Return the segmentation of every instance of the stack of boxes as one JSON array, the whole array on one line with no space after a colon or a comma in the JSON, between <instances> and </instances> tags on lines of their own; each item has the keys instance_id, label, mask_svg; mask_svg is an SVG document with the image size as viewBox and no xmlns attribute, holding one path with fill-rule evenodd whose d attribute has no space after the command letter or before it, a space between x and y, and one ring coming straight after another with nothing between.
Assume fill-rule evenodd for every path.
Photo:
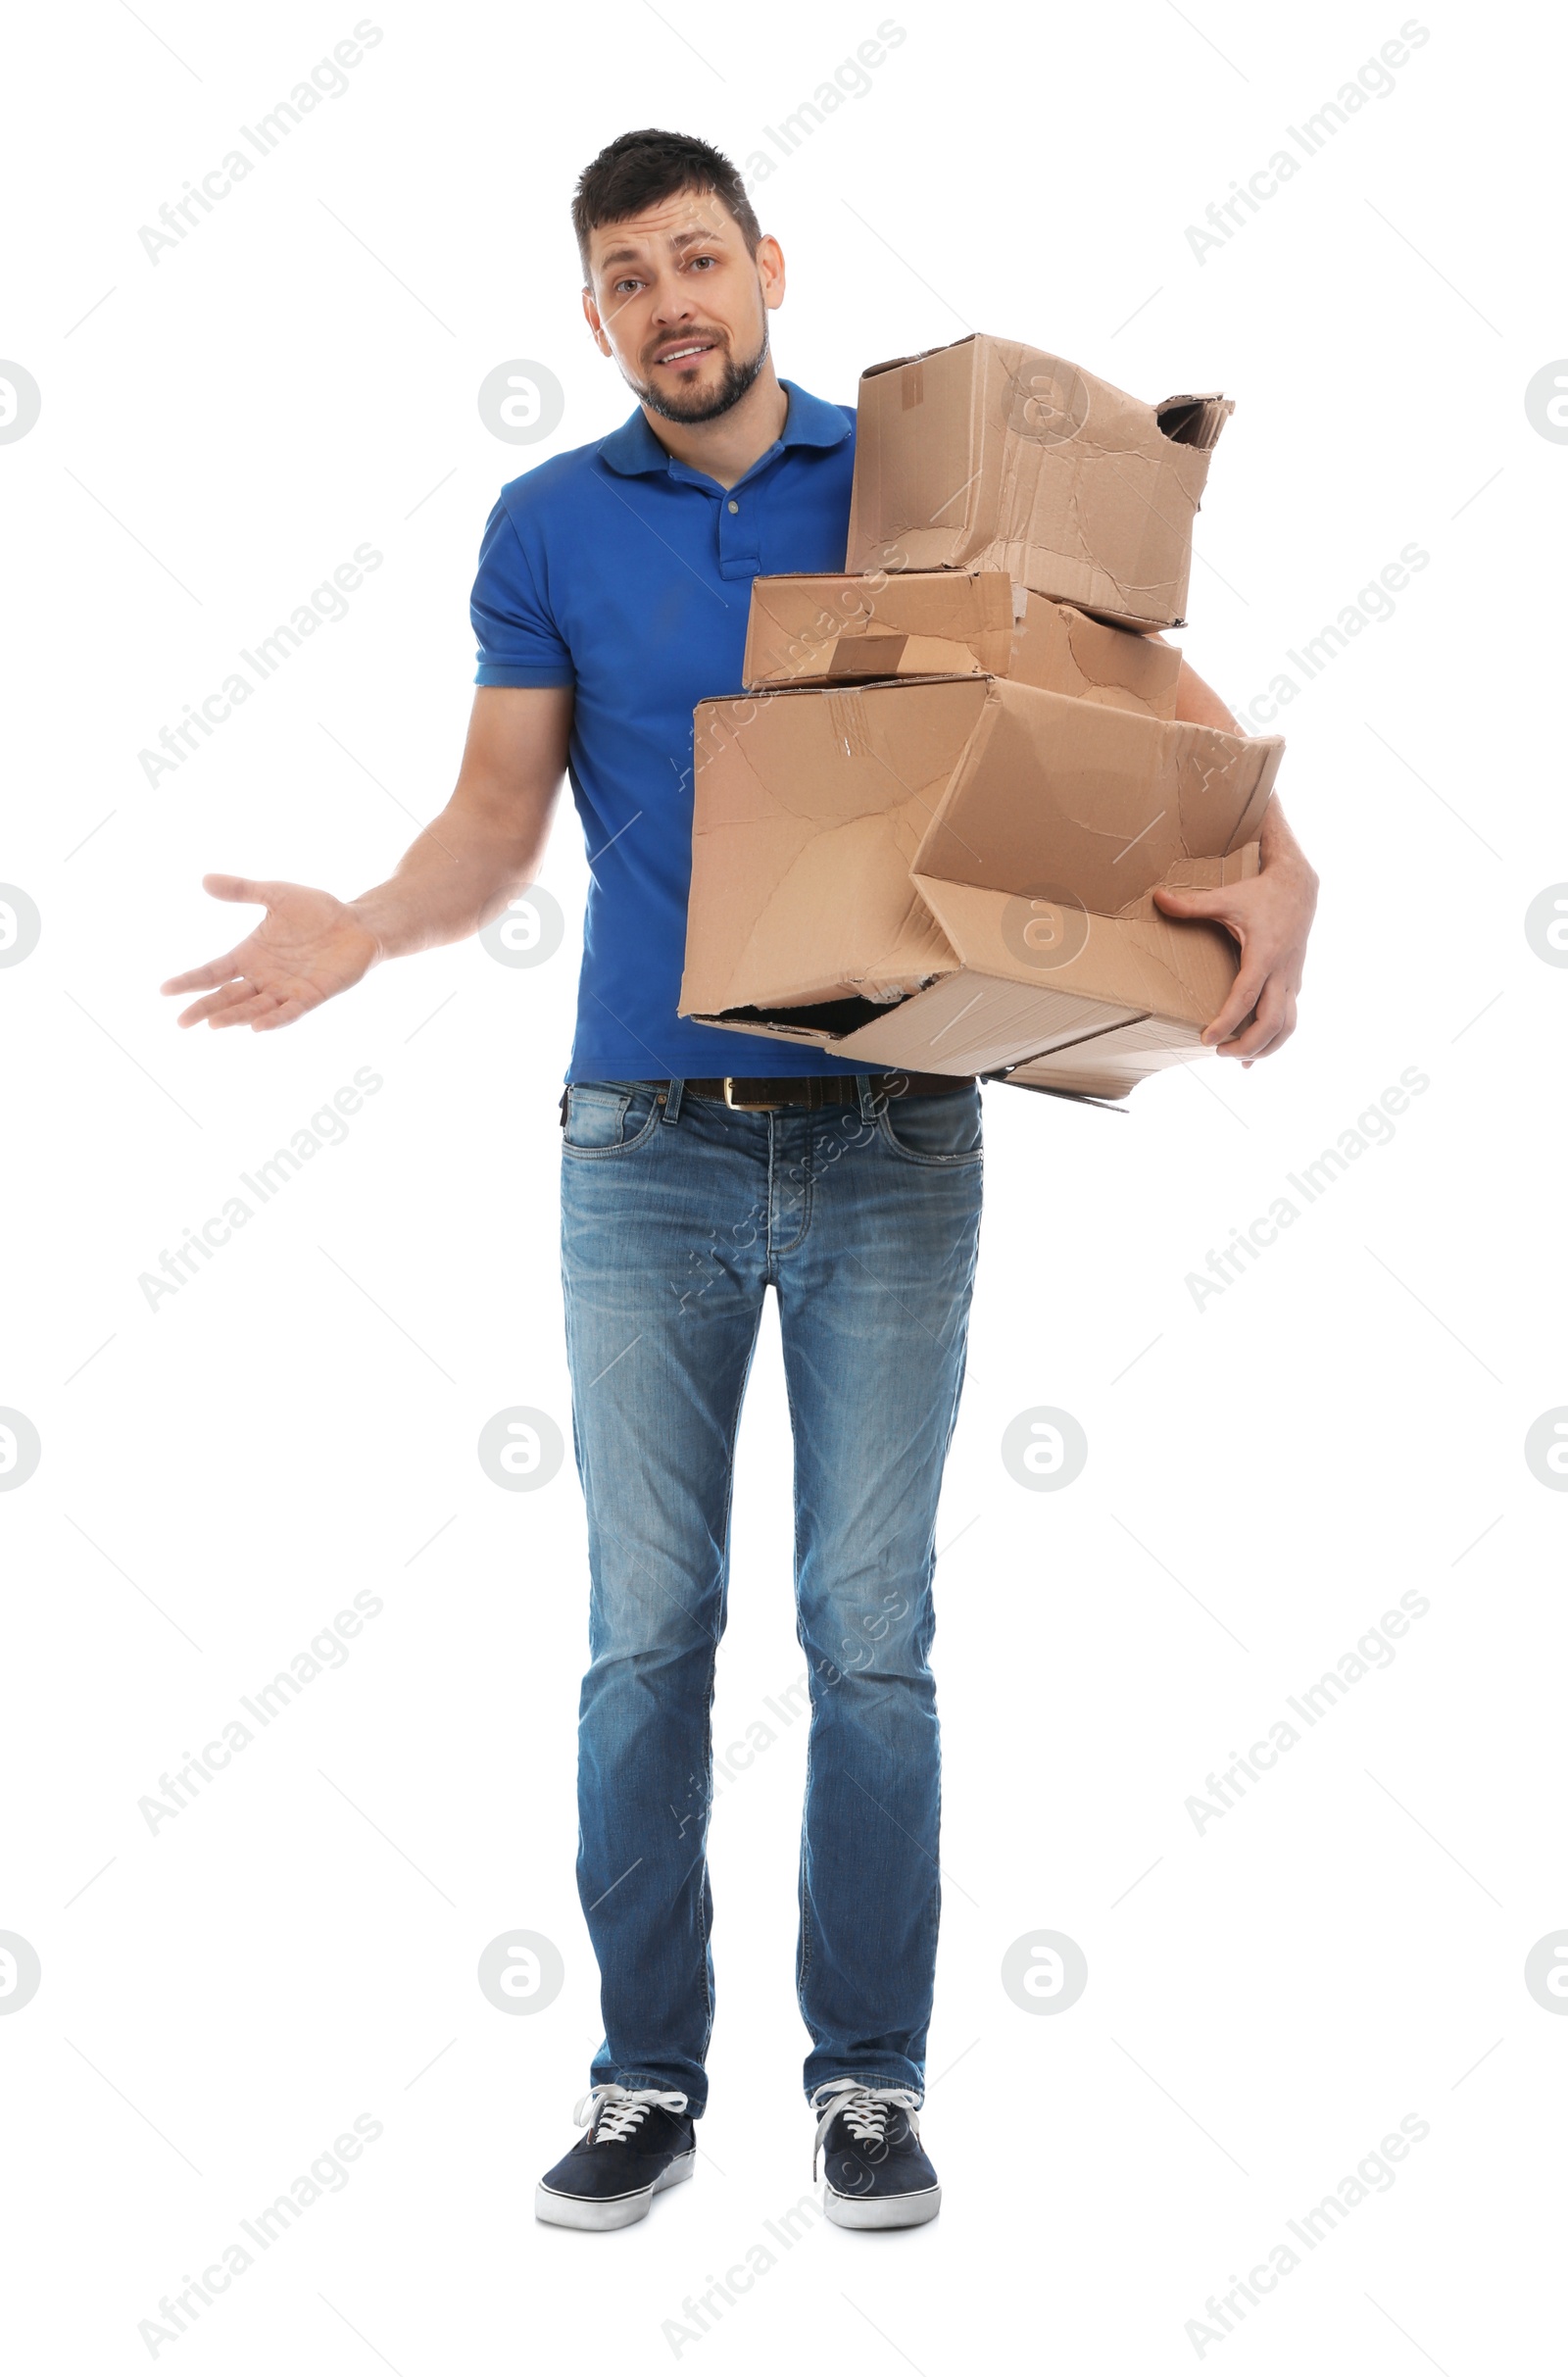
<instances>
[{"instance_id":1,"label":"stack of boxes","mask_svg":"<svg viewBox=\"0 0 1568 2377\"><path fill-rule=\"evenodd\" d=\"M1154 887L1210 887L1256 872L1257 837L1284 745L1175 720L1180 655L1148 631L1184 623L1193 520L1230 402L1210 395L1146 406L1052 355L976 335L935 352L876 367L862 375L847 573L755 579L741 698L706 700L696 710L693 869L681 1012L726 1028L812 1044L870 1066L996 1075L1025 1087L1118 1100L1151 1071L1191 1058L1235 979L1236 945L1220 926L1162 916Z\"/></svg>"}]
</instances>

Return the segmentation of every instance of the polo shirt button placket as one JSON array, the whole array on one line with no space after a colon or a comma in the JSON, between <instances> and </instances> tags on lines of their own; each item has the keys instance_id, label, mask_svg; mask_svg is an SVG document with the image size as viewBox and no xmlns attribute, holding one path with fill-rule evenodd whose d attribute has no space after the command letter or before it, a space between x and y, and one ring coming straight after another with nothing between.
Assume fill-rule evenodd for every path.
<instances>
[{"instance_id":1,"label":"polo shirt button placket","mask_svg":"<svg viewBox=\"0 0 1568 2377\"><path fill-rule=\"evenodd\" d=\"M722 577L754 576L761 568L760 506L754 497L744 500L733 495L724 499L718 514L719 571Z\"/></svg>"}]
</instances>

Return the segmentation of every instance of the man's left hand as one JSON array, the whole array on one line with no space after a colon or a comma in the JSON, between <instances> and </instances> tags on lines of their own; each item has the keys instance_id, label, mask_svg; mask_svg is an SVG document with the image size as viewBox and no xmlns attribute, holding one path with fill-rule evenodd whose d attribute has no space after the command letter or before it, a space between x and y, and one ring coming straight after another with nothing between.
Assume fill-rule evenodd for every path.
<instances>
[{"instance_id":1,"label":"man's left hand","mask_svg":"<svg viewBox=\"0 0 1568 2377\"><path fill-rule=\"evenodd\" d=\"M1223 925L1240 945L1240 966L1232 992L1201 1035L1203 1045L1248 1065L1279 1050L1294 1032L1307 939L1316 908L1318 877L1297 849L1270 859L1265 844L1264 863L1258 875L1218 889L1183 891L1157 886L1152 894L1161 911L1173 916L1210 919Z\"/></svg>"}]
</instances>

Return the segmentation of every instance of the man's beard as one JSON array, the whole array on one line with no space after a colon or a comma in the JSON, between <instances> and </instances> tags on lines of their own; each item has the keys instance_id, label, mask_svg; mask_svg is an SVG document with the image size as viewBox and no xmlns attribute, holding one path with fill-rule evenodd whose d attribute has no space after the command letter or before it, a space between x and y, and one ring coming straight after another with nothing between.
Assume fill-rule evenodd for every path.
<instances>
[{"instance_id":1,"label":"man's beard","mask_svg":"<svg viewBox=\"0 0 1568 2377\"><path fill-rule=\"evenodd\" d=\"M627 375L633 389L642 402L661 417L682 424L702 423L720 418L740 402L758 378L769 354L769 328L764 318L762 341L755 357L745 363L737 363L731 353L725 356L723 376L714 392L685 396L678 391L666 396Z\"/></svg>"}]
</instances>

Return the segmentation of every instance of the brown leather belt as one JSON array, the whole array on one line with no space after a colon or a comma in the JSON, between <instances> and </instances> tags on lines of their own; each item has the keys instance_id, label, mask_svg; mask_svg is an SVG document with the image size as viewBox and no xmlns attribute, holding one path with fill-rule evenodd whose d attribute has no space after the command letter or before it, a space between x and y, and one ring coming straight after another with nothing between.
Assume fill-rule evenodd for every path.
<instances>
[{"instance_id":1,"label":"brown leather belt","mask_svg":"<svg viewBox=\"0 0 1568 2377\"><path fill-rule=\"evenodd\" d=\"M809 1075L795 1077L723 1077L684 1081L684 1095L716 1101L740 1111L769 1111L781 1107L817 1108L858 1104L858 1078L866 1079L874 1095L882 1097L946 1094L973 1087L974 1076L896 1071L865 1075Z\"/></svg>"}]
</instances>

